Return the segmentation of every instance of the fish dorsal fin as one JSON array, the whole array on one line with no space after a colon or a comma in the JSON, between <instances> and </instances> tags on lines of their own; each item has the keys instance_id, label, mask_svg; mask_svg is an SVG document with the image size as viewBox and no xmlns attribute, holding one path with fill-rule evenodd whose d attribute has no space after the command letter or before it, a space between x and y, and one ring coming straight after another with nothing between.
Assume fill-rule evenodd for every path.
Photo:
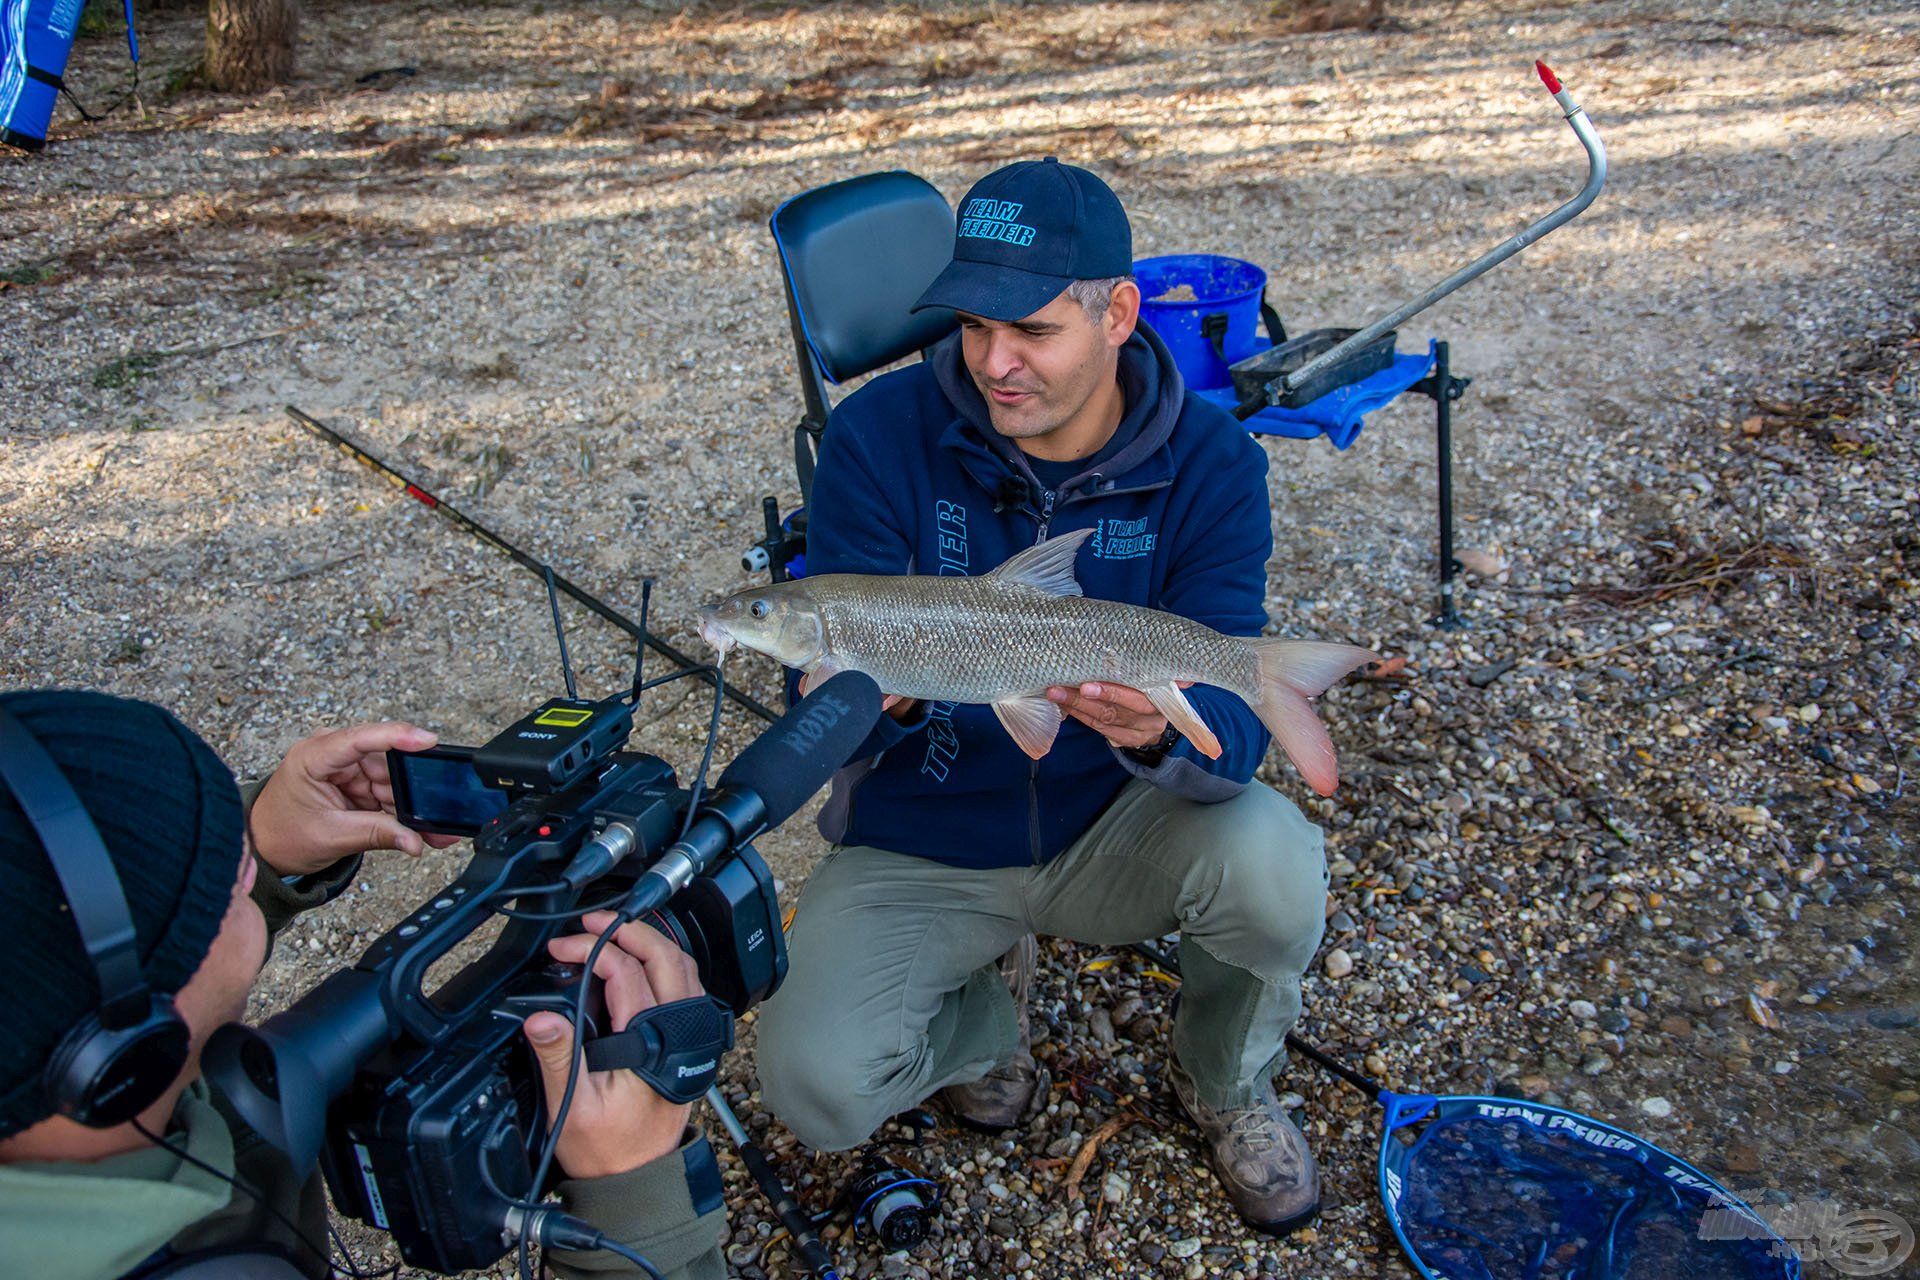
<instances>
[{"instance_id":1,"label":"fish dorsal fin","mask_svg":"<svg viewBox=\"0 0 1920 1280\"><path fill-rule=\"evenodd\" d=\"M1022 550L986 575L1007 585L1023 586L1053 596L1080 596L1084 594L1075 576L1074 565L1078 550L1093 530L1087 529L1063 534Z\"/></svg>"}]
</instances>

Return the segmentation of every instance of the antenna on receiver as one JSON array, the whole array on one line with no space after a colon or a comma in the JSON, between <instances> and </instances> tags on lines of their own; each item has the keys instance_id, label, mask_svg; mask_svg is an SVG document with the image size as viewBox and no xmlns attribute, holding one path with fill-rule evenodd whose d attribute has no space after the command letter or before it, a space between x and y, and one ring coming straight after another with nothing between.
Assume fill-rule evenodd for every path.
<instances>
[{"instance_id":1,"label":"antenna on receiver","mask_svg":"<svg viewBox=\"0 0 1920 1280\"><path fill-rule=\"evenodd\" d=\"M647 577L642 580L642 595L639 624L640 636L636 644L636 654L630 698L630 702L636 706L641 692L644 657L647 646L649 609L653 578Z\"/></svg>"},{"instance_id":2,"label":"antenna on receiver","mask_svg":"<svg viewBox=\"0 0 1920 1280\"><path fill-rule=\"evenodd\" d=\"M572 668L560 612L554 574L550 565L542 565L543 574L546 586L562 664L564 680L568 698L577 700L578 696L574 672Z\"/></svg>"}]
</instances>

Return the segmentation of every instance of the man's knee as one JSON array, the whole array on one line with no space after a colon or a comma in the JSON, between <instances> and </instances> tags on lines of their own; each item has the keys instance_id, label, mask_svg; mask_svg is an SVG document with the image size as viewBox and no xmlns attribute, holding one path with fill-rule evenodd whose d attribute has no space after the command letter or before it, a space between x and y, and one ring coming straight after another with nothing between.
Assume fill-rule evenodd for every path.
<instances>
[{"instance_id":1,"label":"man's knee","mask_svg":"<svg viewBox=\"0 0 1920 1280\"><path fill-rule=\"evenodd\" d=\"M1234 800L1205 808L1222 811L1208 816L1207 830L1193 833L1211 891L1188 925L1202 940L1211 935L1236 952L1243 947L1266 960L1255 968L1296 974L1309 963L1324 929L1327 875L1323 833L1286 797L1255 781ZM1224 961L1245 963L1223 953Z\"/></svg>"},{"instance_id":2,"label":"man's knee","mask_svg":"<svg viewBox=\"0 0 1920 1280\"><path fill-rule=\"evenodd\" d=\"M800 1002L781 998L798 992L783 992L763 1006L756 1023L756 1066L763 1104L805 1144L819 1150L842 1150L861 1144L887 1116L868 1116L869 1073L861 1064L865 1056L841 1037L825 1029L824 1023Z\"/></svg>"}]
</instances>

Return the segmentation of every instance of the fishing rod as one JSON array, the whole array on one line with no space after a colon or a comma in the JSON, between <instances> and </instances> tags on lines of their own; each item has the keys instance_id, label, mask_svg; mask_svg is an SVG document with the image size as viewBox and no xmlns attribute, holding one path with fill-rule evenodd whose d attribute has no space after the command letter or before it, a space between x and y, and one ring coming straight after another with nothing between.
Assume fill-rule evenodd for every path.
<instances>
[{"instance_id":1,"label":"fishing rod","mask_svg":"<svg viewBox=\"0 0 1920 1280\"><path fill-rule=\"evenodd\" d=\"M787 1188L759 1145L753 1141L715 1083L707 1092L706 1100L727 1132L743 1162L792 1238L796 1252L814 1280L840 1280L840 1275L811 1218Z\"/></svg>"},{"instance_id":2,"label":"fishing rod","mask_svg":"<svg viewBox=\"0 0 1920 1280\"><path fill-rule=\"evenodd\" d=\"M1382 1090L1378 1084L1354 1071L1308 1042L1292 1030L1285 1035L1286 1045L1302 1054L1326 1070L1374 1100L1378 1100ZM1182 976L1178 958L1149 942L1130 943L1128 948L1175 978Z\"/></svg>"},{"instance_id":3,"label":"fishing rod","mask_svg":"<svg viewBox=\"0 0 1920 1280\"><path fill-rule=\"evenodd\" d=\"M295 422L392 483L406 495L547 582L551 586L657 652L682 670L697 671L703 666L672 645L650 634L647 628L554 571L546 564L504 539L354 441L290 404L284 411ZM724 685L724 695L770 723L778 718L771 709L732 685ZM712 684L716 678L709 672L701 677Z\"/></svg>"},{"instance_id":4,"label":"fishing rod","mask_svg":"<svg viewBox=\"0 0 1920 1280\"><path fill-rule=\"evenodd\" d=\"M1605 147L1587 115L1544 62L1536 61L1535 68L1542 82L1553 97L1588 156L1588 173L1584 186L1571 200L1526 227L1502 244L1443 279L1421 295L1359 331L1322 354L1268 384L1266 398L1268 405L1281 405L1293 391L1320 373L1505 261L1582 213L1599 196L1608 175Z\"/></svg>"}]
</instances>

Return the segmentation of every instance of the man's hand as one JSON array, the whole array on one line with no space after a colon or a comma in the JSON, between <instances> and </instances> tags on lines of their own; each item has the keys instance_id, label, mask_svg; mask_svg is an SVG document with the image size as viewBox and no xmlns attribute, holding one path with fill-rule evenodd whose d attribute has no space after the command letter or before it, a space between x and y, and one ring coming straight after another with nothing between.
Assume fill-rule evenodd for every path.
<instances>
[{"instance_id":1,"label":"man's hand","mask_svg":"<svg viewBox=\"0 0 1920 1280\"><path fill-rule=\"evenodd\" d=\"M428 845L441 848L456 842L452 836L422 836L393 818L393 795L385 757L387 749L420 750L436 744L436 734L404 723L390 722L354 726L315 734L295 744L262 789L253 808L249 828L255 853L283 876L321 872L344 857L379 848L394 848L417 856Z\"/></svg>"},{"instance_id":2,"label":"man's hand","mask_svg":"<svg viewBox=\"0 0 1920 1280\"><path fill-rule=\"evenodd\" d=\"M570 1178L581 1179L624 1173L678 1149L691 1107L666 1101L631 1070L588 1072L582 1068L556 1150L557 1162ZM624 925L601 951L593 971L603 979L612 1031L623 1031L634 1016L657 1005L702 994L695 961L665 936L642 922ZM544 1012L527 1017L523 1028L539 1063L549 1114L556 1114L578 1051L571 1021L558 1013ZM612 912L587 914L582 923L593 932L554 939L547 946L556 960L583 965L600 934L614 922Z\"/></svg>"},{"instance_id":3,"label":"man's hand","mask_svg":"<svg viewBox=\"0 0 1920 1280\"><path fill-rule=\"evenodd\" d=\"M1154 745L1164 734L1168 721L1138 689L1118 684L1089 682L1076 686L1052 686L1047 689L1047 697L1060 706L1063 712L1098 732L1118 748L1143 749ZM1191 683L1182 681L1181 688Z\"/></svg>"},{"instance_id":4,"label":"man's hand","mask_svg":"<svg viewBox=\"0 0 1920 1280\"><path fill-rule=\"evenodd\" d=\"M898 720L904 720L910 715L918 700L905 698L900 695L885 694L880 710ZM814 673L809 672L802 675L798 688L799 695L803 697L810 692L816 682Z\"/></svg>"}]
</instances>

